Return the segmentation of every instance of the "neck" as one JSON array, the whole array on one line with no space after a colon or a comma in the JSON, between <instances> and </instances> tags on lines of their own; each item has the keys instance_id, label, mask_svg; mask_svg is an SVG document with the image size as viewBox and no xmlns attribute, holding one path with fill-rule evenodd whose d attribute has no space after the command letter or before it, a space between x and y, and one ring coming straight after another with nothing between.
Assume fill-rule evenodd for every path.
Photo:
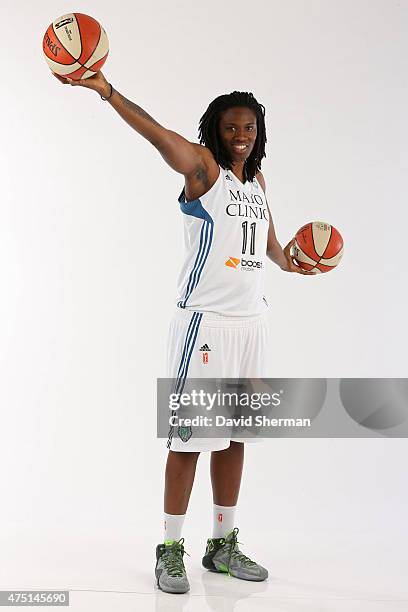
<instances>
[{"instance_id":1,"label":"neck","mask_svg":"<svg viewBox=\"0 0 408 612\"><path fill-rule=\"evenodd\" d=\"M245 178L245 170L244 165L245 167L245 162L234 162L233 160L232 165L232 170L235 175L241 178Z\"/></svg>"}]
</instances>

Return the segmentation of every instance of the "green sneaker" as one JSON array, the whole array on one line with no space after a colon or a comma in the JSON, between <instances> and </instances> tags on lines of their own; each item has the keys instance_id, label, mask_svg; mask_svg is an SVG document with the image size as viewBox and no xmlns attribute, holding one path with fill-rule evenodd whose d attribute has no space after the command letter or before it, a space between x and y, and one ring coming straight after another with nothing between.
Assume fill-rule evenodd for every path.
<instances>
[{"instance_id":1,"label":"green sneaker","mask_svg":"<svg viewBox=\"0 0 408 612\"><path fill-rule=\"evenodd\" d=\"M184 538L181 538L179 541L169 540L162 544L157 545L156 552L156 563L155 572L158 588L167 593L186 593L190 588L183 560L184 550Z\"/></svg>"},{"instance_id":2,"label":"green sneaker","mask_svg":"<svg viewBox=\"0 0 408 612\"><path fill-rule=\"evenodd\" d=\"M268 571L243 554L238 547L237 535L239 531L238 528L234 528L225 538L211 539L207 539L207 546L205 555L202 560L203 565L206 569L217 572L225 573L240 579L252 581L264 581L268 576Z\"/></svg>"}]
</instances>

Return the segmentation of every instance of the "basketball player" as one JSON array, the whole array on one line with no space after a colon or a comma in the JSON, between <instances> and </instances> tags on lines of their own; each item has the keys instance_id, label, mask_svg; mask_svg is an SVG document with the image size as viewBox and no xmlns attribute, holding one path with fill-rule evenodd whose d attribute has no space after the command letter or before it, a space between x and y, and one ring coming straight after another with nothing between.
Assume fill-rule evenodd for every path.
<instances>
[{"instance_id":1,"label":"basketball player","mask_svg":"<svg viewBox=\"0 0 408 612\"><path fill-rule=\"evenodd\" d=\"M170 326L168 349L168 378L175 378L180 392L187 377L242 378L265 376L264 366L267 347L267 304L261 287L266 255L284 271L306 273L293 263L290 251L293 239L283 250L277 240L265 193L265 181L261 171L261 161L265 155L265 108L249 93L235 92L215 98L201 118L199 129L200 144L191 143L178 134L163 127L141 108L123 96L99 73L86 80L74 81L55 75L61 83L93 89L116 110L127 123L154 146L171 168L184 176L184 187L178 199L184 220L186 257L179 280L176 312ZM166 466L164 504L164 539L156 548L156 578L159 589L171 593L184 593L190 589L183 560L184 551L182 529L193 483L198 456L201 451L211 451L211 469L214 526L212 537L208 539L203 564L205 568L246 580L263 581L269 576L267 570L242 553L238 547L235 514L243 466L245 439L195 439L192 427L171 428L168 443L169 452Z\"/></svg>"}]
</instances>

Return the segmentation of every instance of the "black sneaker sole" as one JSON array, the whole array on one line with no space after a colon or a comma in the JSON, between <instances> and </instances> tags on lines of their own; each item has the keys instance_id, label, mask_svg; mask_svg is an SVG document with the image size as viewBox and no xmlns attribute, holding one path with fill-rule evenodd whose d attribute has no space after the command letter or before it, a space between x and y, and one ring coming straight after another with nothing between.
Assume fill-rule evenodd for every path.
<instances>
[{"instance_id":1,"label":"black sneaker sole","mask_svg":"<svg viewBox=\"0 0 408 612\"><path fill-rule=\"evenodd\" d=\"M213 560L214 554L211 553L206 555L202 558L202 563L203 567L209 570L219 572L213 563L212 558Z\"/></svg>"}]
</instances>

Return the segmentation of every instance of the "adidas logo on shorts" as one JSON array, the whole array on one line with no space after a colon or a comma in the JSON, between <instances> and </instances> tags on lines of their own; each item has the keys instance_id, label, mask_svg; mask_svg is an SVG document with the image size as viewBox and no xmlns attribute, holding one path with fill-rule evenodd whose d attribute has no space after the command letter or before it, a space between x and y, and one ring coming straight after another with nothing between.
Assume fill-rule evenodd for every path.
<instances>
[{"instance_id":1,"label":"adidas logo on shorts","mask_svg":"<svg viewBox=\"0 0 408 612\"><path fill-rule=\"evenodd\" d=\"M206 351L207 352L211 350L208 345L209 344L205 344L198 350L202 351Z\"/></svg>"}]
</instances>

